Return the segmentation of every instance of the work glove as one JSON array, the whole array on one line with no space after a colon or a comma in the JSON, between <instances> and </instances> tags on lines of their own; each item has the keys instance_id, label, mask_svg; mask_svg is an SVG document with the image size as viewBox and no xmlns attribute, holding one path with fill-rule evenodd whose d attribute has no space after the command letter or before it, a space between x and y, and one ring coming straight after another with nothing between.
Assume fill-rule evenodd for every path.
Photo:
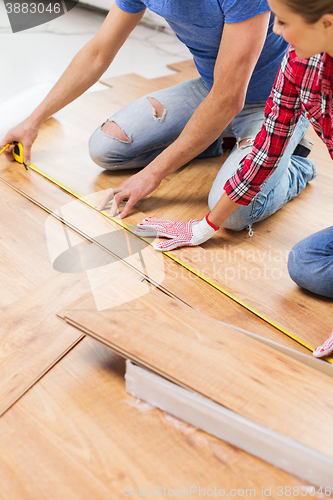
<instances>
[{"instance_id":1,"label":"work glove","mask_svg":"<svg viewBox=\"0 0 333 500\"><path fill-rule=\"evenodd\" d=\"M203 243L212 237L219 228L214 226L211 222L208 221L208 213L201 221L193 219L186 223L179 220L173 221L155 218L151 217L145 218L142 222L137 225L138 229L134 231L138 236L149 237L162 237L169 238L169 240L157 242L153 245L156 250L163 251L168 251L185 246L196 246Z\"/></svg>"},{"instance_id":2,"label":"work glove","mask_svg":"<svg viewBox=\"0 0 333 500\"><path fill-rule=\"evenodd\" d=\"M330 336L321 346L317 347L313 353L313 357L314 356L318 358L323 357L325 357L333 353L333 330Z\"/></svg>"}]
</instances>

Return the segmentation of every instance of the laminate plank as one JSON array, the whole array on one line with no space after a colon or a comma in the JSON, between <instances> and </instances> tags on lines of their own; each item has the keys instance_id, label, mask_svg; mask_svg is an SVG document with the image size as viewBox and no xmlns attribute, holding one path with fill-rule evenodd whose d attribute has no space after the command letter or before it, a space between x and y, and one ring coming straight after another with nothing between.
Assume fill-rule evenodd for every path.
<instances>
[{"instance_id":1,"label":"laminate plank","mask_svg":"<svg viewBox=\"0 0 333 500\"><path fill-rule=\"evenodd\" d=\"M332 378L276 351L243 334L216 321L203 314L167 297L152 291L149 297L145 296L131 302L129 310L128 305L99 312L84 310L66 312L66 321L104 343L121 354L171 380L176 383L201 394L243 416L283 434L329 457L333 457L333 441L331 393L333 385Z\"/></svg>"},{"instance_id":2,"label":"laminate plank","mask_svg":"<svg viewBox=\"0 0 333 500\"><path fill-rule=\"evenodd\" d=\"M0 415L4 412L46 372L50 367L79 341L82 336L56 318L55 313L60 307L80 296L88 290L87 282L81 275L60 275L53 268L49 258L45 232L45 224L47 215L4 184L0 183L1 216L0 227L1 249L0 272L1 279L0 298L1 323L0 328Z\"/></svg>"},{"instance_id":3,"label":"laminate plank","mask_svg":"<svg viewBox=\"0 0 333 500\"><path fill-rule=\"evenodd\" d=\"M54 316L56 311L83 294L92 288L91 300L97 310L125 303L141 295L149 292L149 284L140 282L141 276L126 267L120 261L112 264L113 273L104 266L102 279L97 274L88 274L89 282L86 274L69 274L54 272L47 280L37 286L29 294L10 305L1 308L0 348L0 415L8 409L70 350L84 337Z\"/></svg>"},{"instance_id":4,"label":"laminate plank","mask_svg":"<svg viewBox=\"0 0 333 500\"><path fill-rule=\"evenodd\" d=\"M175 71L175 74L151 79L146 79L138 75L132 74L129 80L128 75L119 77L103 78L99 81L104 84L113 88L121 87L121 90L125 90L131 95L134 89L137 96L137 91L142 92L142 96L147 94L149 92L172 86L187 80L198 78L199 74L194 63L193 58L179 63L170 64L167 67ZM138 97L134 96L134 100Z\"/></svg>"},{"instance_id":5,"label":"laminate plank","mask_svg":"<svg viewBox=\"0 0 333 500\"><path fill-rule=\"evenodd\" d=\"M157 409L147 410L126 393L123 376L125 370L124 361L109 349L87 337L37 384L1 419L0 432L0 464L1 498L5 500L19 499L24 500L58 500L65 497L74 500L117 500L123 497L123 488L127 486L132 490L154 488L159 485L168 489L196 486L206 490L223 488L230 497L230 489L255 489L255 496L261 496L263 486L273 499L282 498L277 495L285 486L300 487L305 486L304 482L265 463L217 439L169 417ZM192 497L198 498L198 493L192 492Z\"/></svg>"},{"instance_id":6,"label":"laminate plank","mask_svg":"<svg viewBox=\"0 0 333 500\"><path fill-rule=\"evenodd\" d=\"M2 216L0 222L1 256L0 263L0 309L1 313L0 336L0 415L11 406L70 349L81 339L82 335L70 328L56 317L56 312L89 291L94 290L93 301L101 307L105 304L104 290L107 282L112 290L112 294L108 299L107 305L118 304L147 292L148 285L140 283L141 276L108 254L70 230L26 199L0 181L0 200ZM63 254L62 262L52 262L50 254ZM63 251L63 242L67 251L77 247L81 253L71 255ZM97 266L102 264L104 276L101 280ZM98 291L103 284L103 295Z\"/></svg>"}]
</instances>

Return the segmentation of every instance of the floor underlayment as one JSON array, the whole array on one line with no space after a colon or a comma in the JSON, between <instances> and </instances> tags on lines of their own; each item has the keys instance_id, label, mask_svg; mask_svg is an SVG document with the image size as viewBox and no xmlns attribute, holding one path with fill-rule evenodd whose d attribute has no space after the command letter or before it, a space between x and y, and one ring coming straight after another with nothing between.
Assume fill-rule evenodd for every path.
<instances>
[{"instance_id":1,"label":"floor underlayment","mask_svg":"<svg viewBox=\"0 0 333 500\"><path fill-rule=\"evenodd\" d=\"M272 487L271 498L282 498L277 493L278 485L302 486L303 482L222 442L181 424L175 427L156 410L146 413L124 404L123 361L106 348L86 338L57 363L81 337L81 333L56 317L58 312L80 322L84 318L94 327L112 310L111 319L126 331L121 318L126 313L134 331L143 327L135 313L138 304L146 303L142 321L146 325L145 311L155 303L171 301L184 310L185 318L208 315L207 324L215 319L243 328L309 355L309 351L169 258L160 254L104 216L83 205L45 179L2 156L0 162L3 219L1 239L5 250L0 272L5 285L0 292L2 317L1 334L3 361L1 412L16 403L2 418L0 428L1 498L106 498L121 498L123 486L151 485L163 480L170 488L196 481L208 486L221 477L226 488L251 488ZM254 236L222 230L201 248L181 249L173 254L313 347L329 336L333 321L332 302L301 291L291 282L286 269L286 258L292 245L307 235L333 223L333 208L326 185L332 182L332 166L319 139L309 132L316 144L312 157L317 164L318 176L301 195L268 220L254 226ZM84 197L97 201L104 189L118 185L133 172L104 172L89 159L87 144L91 132L110 115L135 98L195 75L192 64L175 66L179 74L150 81L134 74L105 81L113 88L83 96L44 124L34 147L32 161L39 168ZM238 361L243 381L248 378L254 393L260 394L262 373L258 381L252 380L245 368L255 359L266 375L277 386L278 399L271 395L281 414L279 425L289 435L284 415L295 415L303 427L308 419L330 417L330 402L325 400L324 387L331 393L332 379L236 332L232 340L240 353ZM207 198L210 187L226 155L219 158L196 160L164 180L155 192L137 205L124 223L134 225L146 215L183 219L200 218L208 212ZM317 438L311 430L304 432L306 444L330 455L330 430L324 420L318 435L326 429L326 440ZM213 399L222 393L223 379L235 371L233 364L215 383ZM177 322L170 316L165 328L173 330ZM260 403L255 398L253 404L260 417ZM303 413L294 403L298 397L302 402ZM226 268L234 272L233 280L226 277ZM241 338L251 349L244 353ZM283 397L284 386L288 388L289 399ZM279 359L281 371L272 371ZM197 381L201 384L200 374L193 369ZM250 274L255 265L259 277ZM282 408L289 400L289 406L283 415ZM248 404L246 410L256 411ZM153 326L160 330L156 319ZM49 373L36 383L56 363Z\"/></svg>"}]
</instances>

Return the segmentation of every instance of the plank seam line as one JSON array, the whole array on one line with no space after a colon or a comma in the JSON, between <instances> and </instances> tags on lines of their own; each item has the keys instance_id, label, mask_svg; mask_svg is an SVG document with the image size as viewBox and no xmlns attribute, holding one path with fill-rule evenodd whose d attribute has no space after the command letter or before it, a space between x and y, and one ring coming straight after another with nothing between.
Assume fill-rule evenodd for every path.
<instances>
[{"instance_id":1,"label":"plank seam line","mask_svg":"<svg viewBox=\"0 0 333 500\"><path fill-rule=\"evenodd\" d=\"M186 302L176 295L171 292L167 289L153 280L150 276L147 275L142 271L124 259L123 259L115 253L93 238L86 234L78 228L63 218L59 216L43 205L7 181L0 177L0 181L34 204L61 223L86 240L102 249L104 251L111 255L117 260L122 262L126 266L139 274L139 275L153 286L170 297L181 302L190 307Z\"/></svg>"},{"instance_id":2,"label":"plank seam line","mask_svg":"<svg viewBox=\"0 0 333 500\"><path fill-rule=\"evenodd\" d=\"M51 370L68 354L87 336L82 334L62 353L58 357L39 375L33 381L10 403L0 412L0 418L9 410L23 397L38 383L39 383L42 378Z\"/></svg>"}]
</instances>

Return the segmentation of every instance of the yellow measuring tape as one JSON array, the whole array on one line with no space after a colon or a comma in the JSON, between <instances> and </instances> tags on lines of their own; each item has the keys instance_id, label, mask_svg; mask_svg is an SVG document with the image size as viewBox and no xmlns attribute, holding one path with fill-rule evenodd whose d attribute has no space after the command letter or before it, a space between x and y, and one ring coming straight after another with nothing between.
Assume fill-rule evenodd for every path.
<instances>
[{"instance_id":1,"label":"yellow measuring tape","mask_svg":"<svg viewBox=\"0 0 333 500\"><path fill-rule=\"evenodd\" d=\"M180 260L171 253L165 251L164 254L171 259L225 295L261 319L311 351L315 350L310 345L298 338L287 330L265 316L215 283L210 280ZM130 232L135 233L132 229L116 217L112 217L105 211L98 211L94 204L47 174L34 165L29 163L28 167L48 180L72 196L110 219ZM23 148L20 143L16 143L13 151L12 152L14 158L18 163L22 164L27 168L23 160ZM11 145L7 144L0 152L0 155ZM151 241L145 238L140 238L148 243L152 245ZM326 358L329 363L333 364L333 359Z\"/></svg>"}]
</instances>

